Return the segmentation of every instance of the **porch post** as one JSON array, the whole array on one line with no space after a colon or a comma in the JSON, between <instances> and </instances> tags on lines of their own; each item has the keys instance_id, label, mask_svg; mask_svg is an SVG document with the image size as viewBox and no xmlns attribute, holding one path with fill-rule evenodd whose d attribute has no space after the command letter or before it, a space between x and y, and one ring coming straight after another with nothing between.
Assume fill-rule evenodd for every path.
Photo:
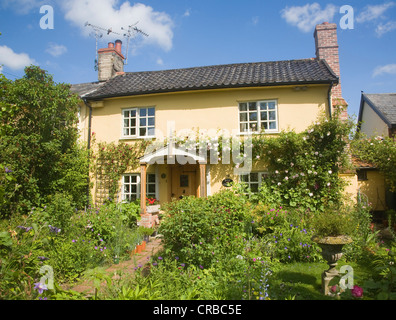
<instances>
[{"instance_id":1,"label":"porch post","mask_svg":"<svg viewBox=\"0 0 396 320\"><path fill-rule=\"evenodd\" d=\"M141 166L141 190L140 194L141 208L141 214L145 214L146 212L146 177L147 165L144 163L142 163Z\"/></svg>"},{"instance_id":2,"label":"porch post","mask_svg":"<svg viewBox=\"0 0 396 320\"><path fill-rule=\"evenodd\" d=\"M202 198L206 197L206 164L201 164L199 165L200 171L200 197Z\"/></svg>"}]
</instances>

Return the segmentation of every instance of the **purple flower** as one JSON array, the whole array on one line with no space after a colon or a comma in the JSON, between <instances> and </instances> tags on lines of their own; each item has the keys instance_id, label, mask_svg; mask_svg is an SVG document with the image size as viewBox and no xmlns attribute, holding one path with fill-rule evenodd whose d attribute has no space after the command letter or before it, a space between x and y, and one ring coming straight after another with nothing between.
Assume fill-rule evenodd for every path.
<instances>
[{"instance_id":1,"label":"purple flower","mask_svg":"<svg viewBox=\"0 0 396 320\"><path fill-rule=\"evenodd\" d=\"M182 262L181 267L185 267L185 264L183 263Z\"/></svg>"},{"instance_id":2,"label":"purple flower","mask_svg":"<svg viewBox=\"0 0 396 320\"><path fill-rule=\"evenodd\" d=\"M10 173L14 172L7 167L5 167L5 173L8 173L6 174Z\"/></svg>"},{"instance_id":3,"label":"purple flower","mask_svg":"<svg viewBox=\"0 0 396 320\"><path fill-rule=\"evenodd\" d=\"M44 284L40 282L36 283L35 284L34 290L35 289L37 289L39 294L42 294L44 290L48 290L47 286Z\"/></svg>"},{"instance_id":4,"label":"purple flower","mask_svg":"<svg viewBox=\"0 0 396 320\"><path fill-rule=\"evenodd\" d=\"M158 264L159 263L155 262L151 264L154 266L157 266Z\"/></svg>"},{"instance_id":5,"label":"purple flower","mask_svg":"<svg viewBox=\"0 0 396 320\"><path fill-rule=\"evenodd\" d=\"M205 268L201 265L199 265L200 270L201 269L203 269Z\"/></svg>"},{"instance_id":6,"label":"purple flower","mask_svg":"<svg viewBox=\"0 0 396 320\"><path fill-rule=\"evenodd\" d=\"M42 261L45 261L50 259L43 256L39 256L38 259Z\"/></svg>"},{"instance_id":7,"label":"purple flower","mask_svg":"<svg viewBox=\"0 0 396 320\"><path fill-rule=\"evenodd\" d=\"M160 256L159 255L158 260L162 260L164 259Z\"/></svg>"}]
</instances>

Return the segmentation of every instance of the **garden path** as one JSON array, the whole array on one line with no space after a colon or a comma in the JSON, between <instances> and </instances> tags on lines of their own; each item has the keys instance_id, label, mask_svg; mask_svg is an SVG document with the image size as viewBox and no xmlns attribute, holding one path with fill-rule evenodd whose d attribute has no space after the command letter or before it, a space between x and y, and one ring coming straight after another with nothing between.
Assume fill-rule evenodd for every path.
<instances>
[{"instance_id":1,"label":"garden path","mask_svg":"<svg viewBox=\"0 0 396 320\"><path fill-rule=\"evenodd\" d=\"M150 257L154 255L162 249L161 238L157 237L158 238L152 238L146 245L146 250L138 254L133 255L130 260L120 262L119 264L114 264L106 269L106 271L109 275L113 275L113 279L117 278L116 272L122 272L123 274L128 273L132 274L139 265L144 267L147 263ZM92 281L86 281L82 283L66 289L69 289L77 292L84 293L90 295L94 293L94 286Z\"/></svg>"}]
</instances>

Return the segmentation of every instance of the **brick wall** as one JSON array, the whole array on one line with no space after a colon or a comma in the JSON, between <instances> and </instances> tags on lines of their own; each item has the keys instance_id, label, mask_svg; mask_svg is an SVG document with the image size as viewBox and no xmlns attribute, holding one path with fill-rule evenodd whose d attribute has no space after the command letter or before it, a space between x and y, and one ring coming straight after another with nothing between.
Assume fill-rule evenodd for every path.
<instances>
[{"instance_id":1,"label":"brick wall","mask_svg":"<svg viewBox=\"0 0 396 320\"><path fill-rule=\"evenodd\" d=\"M328 23L326 22L316 26L314 36L315 40L316 54L317 59L321 59L325 60L332 70L339 78L339 84L333 87L332 91L333 107L341 107L342 111L342 118L348 118L347 109L347 104L342 95L341 77L339 57L339 49L337 31L337 24L333 23Z\"/></svg>"}]
</instances>

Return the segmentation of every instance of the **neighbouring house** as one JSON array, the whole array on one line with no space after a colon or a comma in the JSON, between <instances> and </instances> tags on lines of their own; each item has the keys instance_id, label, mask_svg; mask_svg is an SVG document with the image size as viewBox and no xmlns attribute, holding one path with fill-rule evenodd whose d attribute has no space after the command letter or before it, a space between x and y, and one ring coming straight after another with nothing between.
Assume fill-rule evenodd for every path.
<instances>
[{"instance_id":1,"label":"neighbouring house","mask_svg":"<svg viewBox=\"0 0 396 320\"><path fill-rule=\"evenodd\" d=\"M395 137L396 131L396 93L380 94L372 94L362 93L360 108L358 119L358 131L363 133L367 138L384 137ZM396 202L395 194L389 191L386 185L384 175L377 170L373 165L357 160L357 167L358 187L360 191L367 196L373 207L373 211L378 212L377 216L380 217L383 212L389 209L396 209Z\"/></svg>"},{"instance_id":2,"label":"neighbouring house","mask_svg":"<svg viewBox=\"0 0 396 320\"><path fill-rule=\"evenodd\" d=\"M232 164L211 162L205 155L181 148L175 142L183 132L195 130L206 130L209 134L220 130L225 133L242 137L263 132L268 135L276 135L284 130L303 131L323 114L332 117L335 108L342 108L342 117L347 118L347 104L342 96L339 61L339 51L336 24L324 23L316 26L314 34L316 57L297 60L243 63L145 72L125 72L120 40L98 51L98 82L73 85L72 90L80 95L83 101L80 113L81 138L89 143L94 131L96 142L116 143L125 142L132 144L142 140L166 138L166 143L161 147L146 153L140 159L140 168L133 168L120 178L120 198L133 200L141 199L142 214L147 214L146 196L154 197L163 203L179 197L192 195L205 197L226 188L228 182L242 180L256 190L266 169L260 162L254 164L250 173L237 174ZM93 195L96 201L102 200L98 187L99 183L94 179ZM348 190L356 197L356 183ZM351 173L345 177L353 182L356 174Z\"/></svg>"}]
</instances>

